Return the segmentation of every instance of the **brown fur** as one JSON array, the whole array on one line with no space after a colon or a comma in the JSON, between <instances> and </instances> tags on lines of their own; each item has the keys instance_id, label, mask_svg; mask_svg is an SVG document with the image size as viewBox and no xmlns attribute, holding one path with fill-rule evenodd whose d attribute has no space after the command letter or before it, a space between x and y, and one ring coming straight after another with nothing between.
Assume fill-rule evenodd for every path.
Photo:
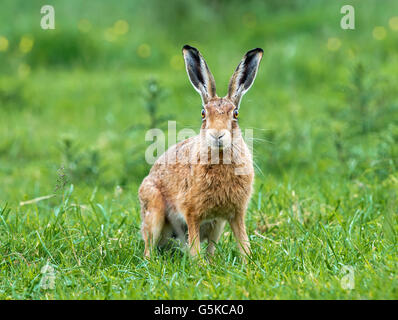
<instances>
[{"instance_id":1,"label":"brown fur","mask_svg":"<svg viewBox=\"0 0 398 320\"><path fill-rule=\"evenodd\" d=\"M188 232L188 243L192 255L198 255L200 248L200 241L209 240L208 251L211 255L227 221L236 237L241 253L249 254L250 247L244 221L246 210L251 196L254 174L251 154L241 135L238 123L233 116L236 106L229 97L219 98L213 93L207 93L204 106L206 117L202 123L200 134L179 143L167 150L156 162L151 169L149 174L143 181L139 189L139 196L141 207L142 229L142 235L145 242L145 256L149 257L152 247L157 244L162 245L174 234L185 244L186 228ZM205 132L220 136L222 132L234 140L227 140L222 148L212 148L209 140L214 139ZM212 154L219 157L218 163L201 163L204 153L213 160ZM225 154L229 151L236 151L230 162L225 161ZM236 169L245 169L245 174L241 175L236 174ZM205 72L210 72L206 66ZM213 83L210 87L216 87Z\"/></svg>"}]
</instances>

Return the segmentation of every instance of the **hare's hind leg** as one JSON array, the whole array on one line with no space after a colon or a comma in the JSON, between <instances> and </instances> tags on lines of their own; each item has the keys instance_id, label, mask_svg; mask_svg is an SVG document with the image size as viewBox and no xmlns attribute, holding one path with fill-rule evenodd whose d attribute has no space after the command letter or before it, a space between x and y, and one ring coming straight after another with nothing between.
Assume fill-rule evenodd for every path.
<instances>
[{"instance_id":1,"label":"hare's hind leg","mask_svg":"<svg viewBox=\"0 0 398 320\"><path fill-rule=\"evenodd\" d=\"M141 205L141 216L142 220L141 231L145 244L144 256L149 257L153 248L157 245L161 237L163 229L165 225L165 205L163 197L161 193L152 183L144 181L140 188L139 194Z\"/></svg>"}]
</instances>

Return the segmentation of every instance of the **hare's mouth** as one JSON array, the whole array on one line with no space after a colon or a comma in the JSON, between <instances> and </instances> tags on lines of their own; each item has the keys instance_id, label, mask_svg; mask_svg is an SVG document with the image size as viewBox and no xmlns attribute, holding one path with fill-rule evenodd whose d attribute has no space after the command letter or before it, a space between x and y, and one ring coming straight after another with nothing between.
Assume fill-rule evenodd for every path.
<instances>
[{"instance_id":1,"label":"hare's mouth","mask_svg":"<svg viewBox=\"0 0 398 320\"><path fill-rule=\"evenodd\" d=\"M221 151L224 147L223 143L220 141L213 141L210 146L213 149L221 149Z\"/></svg>"},{"instance_id":2,"label":"hare's mouth","mask_svg":"<svg viewBox=\"0 0 398 320\"><path fill-rule=\"evenodd\" d=\"M217 149L222 150L227 148L231 146L230 145L229 139L217 139L211 138L210 142L208 139L208 144L210 148L215 149Z\"/></svg>"},{"instance_id":3,"label":"hare's mouth","mask_svg":"<svg viewBox=\"0 0 398 320\"><path fill-rule=\"evenodd\" d=\"M223 147L225 144L223 140L223 138L225 135L225 133L219 136L215 136L212 134L210 134L211 138L211 146L217 148L223 148Z\"/></svg>"},{"instance_id":4,"label":"hare's mouth","mask_svg":"<svg viewBox=\"0 0 398 320\"><path fill-rule=\"evenodd\" d=\"M226 131L213 131L209 130L206 134L207 145L213 149L223 149L229 147L231 141L229 133Z\"/></svg>"}]
</instances>

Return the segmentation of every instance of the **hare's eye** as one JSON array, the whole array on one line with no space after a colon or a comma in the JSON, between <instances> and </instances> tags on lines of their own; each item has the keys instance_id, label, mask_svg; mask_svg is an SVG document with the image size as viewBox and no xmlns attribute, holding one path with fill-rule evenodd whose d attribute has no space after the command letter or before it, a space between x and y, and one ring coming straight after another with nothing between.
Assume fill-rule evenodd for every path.
<instances>
[{"instance_id":1,"label":"hare's eye","mask_svg":"<svg viewBox=\"0 0 398 320\"><path fill-rule=\"evenodd\" d=\"M205 111L206 110L202 109L201 114L202 119L204 119L206 115Z\"/></svg>"},{"instance_id":2,"label":"hare's eye","mask_svg":"<svg viewBox=\"0 0 398 320\"><path fill-rule=\"evenodd\" d=\"M233 113L234 120L235 119L237 119L239 115L239 113L237 109L235 109Z\"/></svg>"}]
</instances>

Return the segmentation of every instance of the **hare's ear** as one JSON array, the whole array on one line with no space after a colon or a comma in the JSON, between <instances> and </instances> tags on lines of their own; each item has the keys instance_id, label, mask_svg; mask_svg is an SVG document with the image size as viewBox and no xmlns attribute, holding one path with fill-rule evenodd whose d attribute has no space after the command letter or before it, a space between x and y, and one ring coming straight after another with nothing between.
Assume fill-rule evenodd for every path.
<instances>
[{"instance_id":1,"label":"hare's ear","mask_svg":"<svg viewBox=\"0 0 398 320\"><path fill-rule=\"evenodd\" d=\"M200 93L202 99L203 105L207 103L210 99L216 96L216 88L214 78L209 69L204 59L200 53L196 48L186 45L183 48L183 54L185 62L186 68L190 81L194 87L196 91Z\"/></svg>"},{"instance_id":2,"label":"hare's ear","mask_svg":"<svg viewBox=\"0 0 398 320\"><path fill-rule=\"evenodd\" d=\"M250 88L253 83L256 76L259 65L263 55L263 49L257 48L247 52L242 59L231 78L228 89L228 98L234 103L237 108L239 108L240 102L242 97Z\"/></svg>"}]
</instances>

